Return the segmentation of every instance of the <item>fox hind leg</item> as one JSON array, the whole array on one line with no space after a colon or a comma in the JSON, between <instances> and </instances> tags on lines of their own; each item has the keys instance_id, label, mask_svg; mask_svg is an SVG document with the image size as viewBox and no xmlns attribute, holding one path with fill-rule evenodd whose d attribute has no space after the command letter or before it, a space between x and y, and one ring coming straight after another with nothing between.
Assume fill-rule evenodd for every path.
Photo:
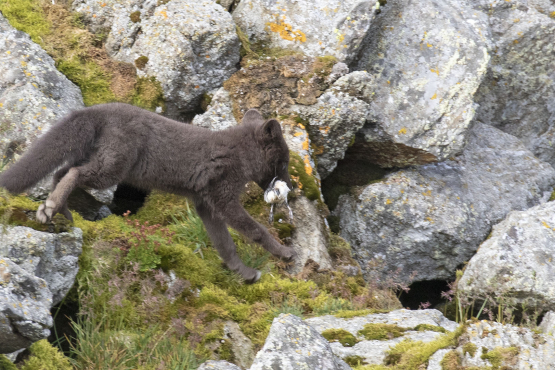
<instances>
[{"instance_id":1,"label":"fox hind leg","mask_svg":"<svg viewBox=\"0 0 555 370\"><path fill-rule=\"evenodd\" d=\"M38 222L45 223L49 222L56 213L61 213L69 219L72 220L71 214L67 208L67 198L71 192L78 185L79 177L79 171L77 167L72 167L58 180L55 178L56 185L52 192L48 197L44 204L40 205L37 211L36 217ZM56 175L65 172L65 168L57 172Z\"/></svg>"}]
</instances>

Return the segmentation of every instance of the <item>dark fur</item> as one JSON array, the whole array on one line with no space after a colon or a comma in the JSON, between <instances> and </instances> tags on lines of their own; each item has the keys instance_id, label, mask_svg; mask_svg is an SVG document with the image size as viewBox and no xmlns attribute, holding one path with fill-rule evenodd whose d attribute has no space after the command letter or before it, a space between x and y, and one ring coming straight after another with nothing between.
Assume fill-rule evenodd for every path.
<instances>
[{"instance_id":1,"label":"dark fur","mask_svg":"<svg viewBox=\"0 0 555 370\"><path fill-rule=\"evenodd\" d=\"M53 191L37 212L37 219L46 223L58 212L71 219L66 203L67 197L76 186L84 186L96 189L104 189L119 183L127 183L142 189L157 189L189 197L193 201L214 245L229 268L241 274L247 282L254 282L260 276L259 272L244 265L240 259L226 225L231 226L276 256L286 259L294 258L293 250L278 243L264 227L252 219L239 202L239 197L247 182L254 181L265 190L275 175L291 187L288 171L289 153L278 122L274 119L264 122L258 110L249 110L240 126L217 132L171 120L145 110L125 104L114 103L94 106L71 113L35 142L19 161L0 174L0 186L16 194L31 187L54 170L61 167L55 174Z\"/></svg>"}]
</instances>

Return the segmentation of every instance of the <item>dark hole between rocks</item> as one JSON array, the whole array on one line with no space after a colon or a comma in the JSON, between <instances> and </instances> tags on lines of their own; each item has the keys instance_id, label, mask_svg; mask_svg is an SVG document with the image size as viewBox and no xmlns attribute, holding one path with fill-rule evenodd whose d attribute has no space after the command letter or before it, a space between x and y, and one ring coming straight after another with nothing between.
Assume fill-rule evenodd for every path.
<instances>
[{"instance_id":1,"label":"dark hole between rocks","mask_svg":"<svg viewBox=\"0 0 555 370\"><path fill-rule=\"evenodd\" d=\"M141 190L130 185L126 184L119 184L115 193L114 194L114 198L112 202L109 206L110 210L114 214L121 215L129 210L132 214L137 212L144 204L145 200L149 193L148 191Z\"/></svg>"},{"instance_id":2,"label":"dark hole between rocks","mask_svg":"<svg viewBox=\"0 0 555 370\"><path fill-rule=\"evenodd\" d=\"M418 309L422 303L430 302L430 308L435 308L440 307L447 301L441 297L441 293L449 291L448 282L443 280L433 280L431 281L427 281L415 282L410 285L410 290L407 292L402 292L399 299L405 308Z\"/></svg>"},{"instance_id":3,"label":"dark hole between rocks","mask_svg":"<svg viewBox=\"0 0 555 370\"><path fill-rule=\"evenodd\" d=\"M68 302L63 301L51 308L51 314L54 320L54 326L50 329L52 334L47 338L50 343L59 348L63 351L65 355L70 355L71 345L76 345L76 334L71 324L72 321L76 322L79 308L77 302Z\"/></svg>"}]
</instances>

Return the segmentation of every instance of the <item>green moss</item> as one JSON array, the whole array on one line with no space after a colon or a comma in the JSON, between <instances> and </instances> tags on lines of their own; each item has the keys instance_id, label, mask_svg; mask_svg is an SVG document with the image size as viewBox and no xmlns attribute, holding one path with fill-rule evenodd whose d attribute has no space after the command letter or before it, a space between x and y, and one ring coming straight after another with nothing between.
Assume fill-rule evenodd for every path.
<instances>
[{"instance_id":1,"label":"green moss","mask_svg":"<svg viewBox=\"0 0 555 370\"><path fill-rule=\"evenodd\" d=\"M153 111L158 107L162 107L162 110L165 110L165 102L163 89L160 82L154 77L138 77L131 95L131 103L136 106Z\"/></svg>"},{"instance_id":2,"label":"green moss","mask_svg":"<svg viewBox=\"0 0 555 370\"><path fill-rule=\"evenodd\" d=\"M402 328L396 325L390 324L366 324L363 329L359 330L358 334L364 336L368 340L389 340L398 337L402 336L407 329Z\"/></svg>"},{"instance_id":3,"label":"green moss","mask_svg":"<svg viewBox=\"0 0 555 370\"><path fill-rule=\"evenodd\" d=\"M135 59L134 63L137 68L142 70L143 69L144 69L149 60L148 57L144 56L141 56L136 59Z\"/></svg>"},{"instance_id":4,"label":"green moss","mask_svg":"<svg viewBox=\"0 0 555 370\"><path fill-rule=\"evenodd\" d=\"M83 95L83 100L86 106L115 101L116 97L112 91L110 84L111 76L96 63L92 61L86 61L76 57L66 60L58 60L56 63L57 69L65 75L70 80L80 87Z\"/></svg>"},{"instance_id":5,"label":"green moss","mask_svg":"<svg viewBox=\"0 0 555 370\"><path fill-rule=\"evenodd\" d=\"M508 364L512 365L515 363L512 363L519 354L519 349L516 347L509 347L507 348L497 347L492 350L484 353L481 355L481 359L488 360L491 364L493 370L501 369L501 365Z\"/></svg>"},{"instance_id":6,"label":"green moss","mask_svg":"<svg viewBox=\"0 0 555 370\"><path fill-rule=\"evenodd\" d=\"M9 23L15 28L28 34L34 42L43 45L43 36L52 33L51 26L38 2L34 0L19 0L15 1L5 0L0 0L0 10L4 16L8 19Z\"/></svg>"},{"instance_id":7,"label":"green moss","mask_svg":"<svg viewBox=\"0 0 555 370\"><path fill-rule=\"evenodd\" d=\"M552 201L555 200L555 189L551 194L551 195L548 201Z\"/></svg>"},{"instance_id":8,"label":"green moss","mask_svg":"<svg viewBox=\"0 0 555 370\"><path fill-rule=\"evenodd\" d=\"M348 365L352 366L356 366L363 365L367 364L364 358L360 356L355 355L351 355L344 358L343 359Z\"/></svg>"},{"instance_id":9,"label":"green moss","mask_svg":"<svg viewBox=\"0 0 555 370\"><path fill-rule=\"evenodd\" d=\"M236 26L236 32L239 39L241 43L241 48L240 53L241 57L245 57L246 56L257 58L258 56L251 48L251 44L249 40L247 35L243 32L239 26Z\"/></svg>"},{"instance_id":10,"label":"green moss","mask_svg":"<svg viewBox=\"0 0 555 370\"><path fill-rule=\"evenodd\" d=\"M314 177L306 173L306 171L304 162L300 156L300 155L292 151L290 151L289 173L292 177L292 182L296 183L299 188L301 188L307 198L311 200L319 200L321 196L320 195L319 187Z\"/></svg>"},{"instance_id":11,"label":"green moss","mask_svg":"<svg viewBox=\"0 0 555 370\"><path fill-rule=\"evenodd\" d=\"M364 309L362 310L345 310L339 311L334 314L335 317L342 318L349 318L361 316L365 316L370 314L381 313L385 313L389 312L388 310L372 309Z\"/></svg>"},{"instance_id":12,"label":"green moss","mask_svg":"<svg viewBox=\"0 0 555 370\"><path fill-rule=\"evenodd\" d=\"M470 342L467 343L462 346L463 354L464 356L467 352L473 358L477 350L477 346L474 344Z\"/></svg>"},{"instance_id":13,"label":"green moss","mask_svg":"<svg viewBox=\"0 0 555 370\"><path fill-rule=\"evenodd\" d=\"M201 101L200 106L203 111L207 111L209 105L211 104L213 96L207 93L203 93Z\"/></svg>"},{"instance_id":14,"label":"green moss","mask_svg":"<svg viewBox=\"0 0 555 370\"><path fill-rule=\"evenodd\" d=\"M446 354L440 362L440 363L442 370L457 370L461 369L462 361L458 353L457 353L454 349Z\"/></svg>"},{"instance_id":15,"label":"green moss","mask_svg":"<svg viewBox=\"0 0 555 370\"><path fill-rule=\"evenodd\" d=\"M18 370L16 366L10 361L7 359L5 355L1 354L0 355L0 369L5 370Z\"/></svg>"},{"instance_id":16,"label":"green moss","mask_svg":"<svg viewBox=\"0 0 555 370\"><path fill-rule=\"evenodd\" d=\"M321 333L324 338L330 342L337 342L341 343L345 347L351 347L355 345L358 341L354 335L347 331L343 329L328 329Z\"/></svg>"},{"instance_id":17,"label":"green moss","mask_svg":"<svg viewBox=\"0 0 555 370\"><path fill-rule=\"evenodd\" d=\"M415 331L433 331L442 333L446 333L446 331L443 327L431 325L429 324L420 324L415 327L414 328Z\"/></svg>"},{"instance_id":18,"label":"green moss","mask_svg":"<svg viewBox=\"0 0 555 370\"><path fill-rule=\"evenodd\" d=\"M73 368L70 363L68 358L63 355L59 350L51 345L47 340L43 339L35 343L29 348L31 355L25 362L20 369L23 370L72 370Z\"/></svg>"},{"instance_id":19,"label":"green moss","mask_svg":"<svg viewBox=\"0 0 555 370\"><path fill-rule=\"evenodd\" d=\"M137 23L141 21L141 15L140 11L135 11L130 14L130 19L133 23Z\"/></svg>"}]
</instances>

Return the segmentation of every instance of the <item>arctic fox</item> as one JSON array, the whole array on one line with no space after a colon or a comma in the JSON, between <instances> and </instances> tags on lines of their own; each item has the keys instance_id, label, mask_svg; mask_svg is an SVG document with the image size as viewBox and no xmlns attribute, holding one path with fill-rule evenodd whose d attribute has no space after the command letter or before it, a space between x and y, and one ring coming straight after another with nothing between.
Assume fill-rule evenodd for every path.
<instances>
[{"instance_id":1,"label":"arctic fox","mask_svg":"<svg viewBox=\"0 0 555 370\"><path fill-rule=\"evenodd\" d=\"M276 256L286 260L294 259L294 249L282 245L260 224L251 218L238 199L247 182L254 181L265 190L276 176L292 188L288 172L289 152L278 121L272 119L265 121L258 111L251 109L245 115L241 125L218 132L175 121L127 104L112 103L93 106L69 114L38 139L19 160L0 175L0 186L13 193L19 193L30 187L59 167L54 176L53 191L37 211L37 221L48 223L57 212L72 220L66 200L74 187L83 186L98 189L105 189L119 183L126 183L145 190L156 189L190 197L202 220L213 244L228 267L239 274L250 284L260 279L260 272L243 264L236 251L236 247L227 229L228 224Z\"/></svg>"}]
</instances>

